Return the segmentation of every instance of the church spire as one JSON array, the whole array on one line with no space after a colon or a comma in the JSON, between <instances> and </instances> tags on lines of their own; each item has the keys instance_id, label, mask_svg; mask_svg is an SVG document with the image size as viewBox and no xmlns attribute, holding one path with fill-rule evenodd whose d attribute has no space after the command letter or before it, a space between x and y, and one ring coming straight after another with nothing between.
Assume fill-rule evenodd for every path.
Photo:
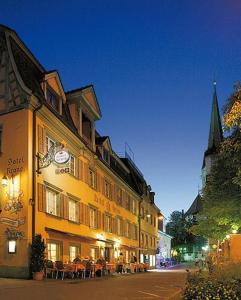
<instances>
[{"instance_id":1,"label":"church spire","mask_svg":"<svg viewBox=\"0 0 241 300\"><path fill-rule=\"evenodd\" d=\"M216 81L214 81L213 84L214 88L213 95L212 109L211 116L210 129L209 133L208 146L208 151L215 151L223 140L223 134L222 129L220 116L219 112L217 96L216 89Z\"/></svg>"}]
</instances>

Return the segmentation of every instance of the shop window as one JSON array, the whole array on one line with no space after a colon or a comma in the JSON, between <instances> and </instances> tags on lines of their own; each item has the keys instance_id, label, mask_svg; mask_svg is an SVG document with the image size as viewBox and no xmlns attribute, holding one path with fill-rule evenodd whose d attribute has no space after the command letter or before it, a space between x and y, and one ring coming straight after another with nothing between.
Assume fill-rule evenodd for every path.
<instances>
[{"instance_id":1,"label":"shop window","mask_svg":"<svg viewBox=\"0 0 241 300\"><path fill-rule=\"evenodd\" d=\"M76 175L75 172L75 167L76 161L75 157L71 154L70 156L69 165L70 170L70 174L74 176Z\"/></svg>"},{"instance_id":2,"label":"shop window","mask_svg":"<svg viewBox=\"0 0 241 300\"><path fill-rule=\"evenodd\" d=\"M110 198L110 184L106 179L104 182L104 193L107 198Z\"/></svg>"},{"instance_id":3,"label":"shop window","mask_svg":"<svg viewBox=\"0 0 241 300\"><path fill-rule=\"evenodd\" d=\"M89 179L90 186L94 189L96 189L96 172L94 170L90 169L89 170L89 177L90 181Z\"/></svg>"},{"instance_id":4,"label":"shop window","mask_svg":"<svg viewBox=\"0 0 241 300\"><path fill-rule=\"evenodd\" d=\"M78 201L72 200L74 199L69 199L69 220L75 222L79 222L79 205Z\"/></svg>"},{"instance_id":5,"label":"shop window","mask_svg":"<svg viewBox=\"0 0 241 300\"><path fill-rule=\"evenodd\" d=\"M50 260L54 262L60 260L60 243L52 242L47 242L47 256L48 260Z\"/></svg>"},{"instance_id":6,"label":"shop window","mask_svg":"<svg viewBox=\"0 0 241 300\"><path fill-rule=\"evenodd\" d=\"M90 211L89 209L90 215L89 213L90 217L90 221L89 224L90 222L90 227L93 228L97 228L97 210L91 207L90 206Z\"/></svg>"},{"instance_id":7,"label":"shop window","mask_svg":"<svg viewBox=\"0 0 241 300\"><path fill-rule=\"evenodd\" d=\"M80 247L76 246L69 246L69 258L70 262L74 262L73 261L80 253Z\"/></svg>"},{"instance_id":8,"label":"shop window","mask_svg":"<svg viewBox=\"0 0 241 300\"><path fill-rule=\"evenodd\" d=\"M57 216L60 216L60 200L59 193L47 187L46 190L46 203L47 213Z\"/></svg>"},{"instance_id":9,"label":"shop window","mask_svg":"<svg viewBox=\"0 0 241 300\"><path fill-rule=\"evenodd\" d=\"M144 255L142 254L140 254L140 263L144 263Z\"/></svg>"},{"instance_id":10,"label":"shop window","mask_svg":"<svg viewBox=\"0 0 241 300\"><path fill-rule=\"evenodd\" d=\"M47 98L47 102L57 111L59 112L59 96L52 90L48 88L47 89L46 94Z\"/></svg>"}]
</instances>

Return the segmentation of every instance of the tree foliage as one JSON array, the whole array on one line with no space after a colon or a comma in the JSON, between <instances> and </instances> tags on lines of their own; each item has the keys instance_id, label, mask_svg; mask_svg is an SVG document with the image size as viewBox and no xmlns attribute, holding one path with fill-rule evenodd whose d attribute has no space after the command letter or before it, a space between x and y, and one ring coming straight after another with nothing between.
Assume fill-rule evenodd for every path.
<instances>
[{"instance_id":1,"label":"tree foliage","mask_svg":"<svg viewBox=\"0 0 241 300\"><path fill-rule=\"evenodd\" d=\"M201 235L208 238L219 239L223 239L227 234L231 233L231 229L237 229L241 227L241 142L240 133L236 131L235 133L225 140L222 144L215 163L212 168L203 192L203 208L201 212L198 216L198 225L193 226L192 231L195 234Z\"/></svg>"},{"instance_id":2,"label":"tree foliage","mask_svg":"<svg viewBox=\"0 0 241 300\"><path fill-rule=\"evenodd\" d=\"M194 241L194 237L190 231L190 229L193 225L191 221L186 219L185 218L183 213L179 211L173 211L170 216L169 221L166 226L166 232L173 237L172 242L172 246L175 247L179 245L181 245L191 243Z\"/></svg>"},{"instance_id":3,"label":"tree foliage","mask_svg":"<svg viewBox=\"0 0 241 300\"><path fill-rule=\"evenodd\" d=\"M241 130L241 86L240 82L239 82L235 84L234 88L234 92L229 99L228 99L224 108L224 115L223 119L224 123L224 126L226 130Z\"/></svg>"}]
</instances>

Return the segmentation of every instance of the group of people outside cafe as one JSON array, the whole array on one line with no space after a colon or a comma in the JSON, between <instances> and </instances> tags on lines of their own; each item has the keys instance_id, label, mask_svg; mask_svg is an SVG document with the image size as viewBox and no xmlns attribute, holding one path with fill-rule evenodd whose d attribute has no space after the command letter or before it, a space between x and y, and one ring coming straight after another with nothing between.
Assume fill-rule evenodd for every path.
<instances>
[{"instance_id":1,"label":"group of people outside cafe","mask_svg":"<svg viewBox=\"0 0 241 300\"><path fill-rule=\"evenodd\" d=\"M85 267L86 271L86 276L88 276L91 271L94 264L101 266L101 269L97 269L95 272L95 276L101 276L101 274L105 273L105 270L107 274L108 273L107 264L108 263L103 256L101 256L95 260L90 256L82 257L81 258L78 254L75 259L73 261L74 264L81 264ZM132 253L130 258L127 262L124 257L122 252L120 252L120 253L114 264L114 270L115 272L120 274L125 273L134 273L136 270L137 257Z\"/></svg>"}]
</instances>

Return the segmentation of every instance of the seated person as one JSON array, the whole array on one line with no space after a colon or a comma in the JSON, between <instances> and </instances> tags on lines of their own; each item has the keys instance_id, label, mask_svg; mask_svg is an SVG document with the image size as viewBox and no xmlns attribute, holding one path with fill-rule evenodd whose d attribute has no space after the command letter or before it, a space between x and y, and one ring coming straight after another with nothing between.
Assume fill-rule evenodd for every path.
<instances>
[{"instance_id":1,"label":"seated person","mask_svg":"<svg viewBox=\"0 0 241 300\"><path fill-rule=\"evenodd\" d=\"M77 264L81 263L81 260L79 255L77 255L75 259L73 261L74 264Z\"/></svg>"}]
</instances>

